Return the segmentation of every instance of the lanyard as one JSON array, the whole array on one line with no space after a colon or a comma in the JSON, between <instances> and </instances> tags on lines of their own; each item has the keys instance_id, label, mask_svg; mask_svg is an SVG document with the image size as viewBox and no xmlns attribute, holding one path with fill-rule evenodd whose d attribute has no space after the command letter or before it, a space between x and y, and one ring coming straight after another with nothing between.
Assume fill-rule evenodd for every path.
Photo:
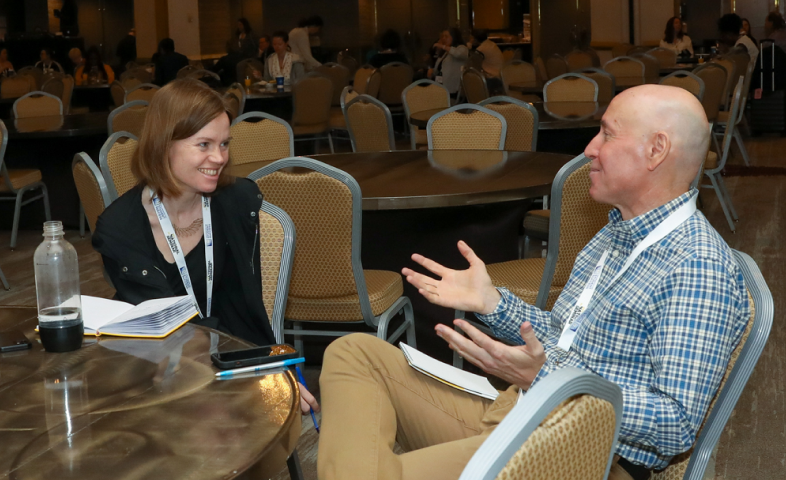
<instances>
[{"instance_id":1,"label":"lanyard","mask_svg":"<svg viewBox=\"0 0 786 480\"><path fill-rule=\"evenodd\" d=\"M673 231L696 212L696 197L689 200L665 219L642 240L636 246L626 260L622 267L606 286L607 290L623 275L643 251L666 236ZM570 314L558 342L558 347L567 352L571 347L579 327L587 315L587 308L596 290L603 268L608 257L609 250L605 250L602 255L585 286Z\"/></svg>"},{"instance_id":2,"label":"lanyard","mask_svg":"<svg viewBox=\"0 0 786 480\"><path fill-rule=\"evenodd\" d=\"M151 189L150 194L156 214L170 250L175 260L185 288L192 300L201 318L205 318L196 299L183 252L171 221L162 202ZM202 196L203 231L205 247L206 273L207 294L206 299L206 316L210 318L211 312L214 266L213 253L212 222L209 197Z\"/></svg>"}]
</instances>

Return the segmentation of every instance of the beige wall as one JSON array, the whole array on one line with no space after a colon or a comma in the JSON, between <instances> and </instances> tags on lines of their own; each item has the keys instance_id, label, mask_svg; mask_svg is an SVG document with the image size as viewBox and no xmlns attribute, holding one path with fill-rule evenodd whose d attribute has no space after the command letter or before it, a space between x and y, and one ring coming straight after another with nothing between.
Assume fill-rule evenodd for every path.
<instances>
[{"instance_id":1,"label":"beige wall","mask_svg":"<svg viewBox=\"0 0 786 480\"><path fill-rule=\"evenodd\" d=\"M634 0L635 21L636 25L635 42L638 45L658 45L663 36L666 24L669 18L674 16L674 0Z\"/></svg>"},{"instance_id":2,"label":"beige wall","mask_svg":"<svg viewBox=\"0 0 786 480\"><path fill-rule=\"evenodd\" d=\"M629 9L627 0L591 0L591 10L592 42L601 42L628 43L630 38L629 35Z\"/></svg>"},{"instance_id":3,"label":"beige wall","mask_svg":"<svg viewBox=\"0 0 786 480\"><path fill-rule=\"evenodd\" d=\"M168 0L169 31L170 37L174 40L176 51L190 57L199 57L201 54L200 41L200 27L199 4L198 0Z\"/></svg>"}]
</instances>

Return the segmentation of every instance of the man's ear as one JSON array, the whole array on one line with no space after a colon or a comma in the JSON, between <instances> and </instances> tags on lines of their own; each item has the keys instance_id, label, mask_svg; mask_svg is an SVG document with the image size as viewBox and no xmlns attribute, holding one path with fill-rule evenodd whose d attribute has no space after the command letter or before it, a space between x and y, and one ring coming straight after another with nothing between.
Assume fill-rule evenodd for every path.
<instances>
[{"instance_id":1,"label":"man's ear","mask_svg":"<svg viewBox=\"0 0 786 480\"><path fill-rule=\"evenodd\" d=\"M652 142L648 147L646 152L647 156L647 166L648 170L653 171L659 167L663 163L670 153L671 147L670 139L667 133L663 131L657 131L652 138Z\"/></svg>"}]
</instances>

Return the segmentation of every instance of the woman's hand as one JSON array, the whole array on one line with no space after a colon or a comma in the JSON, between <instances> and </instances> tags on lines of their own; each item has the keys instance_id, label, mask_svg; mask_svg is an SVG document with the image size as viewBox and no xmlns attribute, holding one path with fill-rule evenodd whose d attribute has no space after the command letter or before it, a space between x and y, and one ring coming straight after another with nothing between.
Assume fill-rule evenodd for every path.
<instances>
[{"instance_id":1,"label":"woman's hand","mask_svg":"<svg viewBox=\"0 0 786 480\"><path fill-rule=\"evenodd\" d=\"M307 389L302 383L299 383L300 391L300 397L301 415L309 415L312 408L316 414L321 410L319 404L315 398Z\"/></svg>"}]
</instances>

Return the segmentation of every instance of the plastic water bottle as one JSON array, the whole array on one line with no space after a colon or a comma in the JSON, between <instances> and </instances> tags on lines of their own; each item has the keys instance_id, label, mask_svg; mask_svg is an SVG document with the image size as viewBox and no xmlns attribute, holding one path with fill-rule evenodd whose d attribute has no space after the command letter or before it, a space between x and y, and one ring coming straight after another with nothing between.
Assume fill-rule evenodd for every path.
<instances>
[{"instance_id":1,"label":"plastic water bottle","mask_svg":"<svg viewBox=\"0 0 786 480\"><path fill-rule=\"evenodd\" d=\"M44 240L36 250L34 255L35 273L40 338L44 349L51 352L67 352L81 348L84 331L82 316L78 262L76 250L65 238L61 221L49 221L44 223Z\"/></svg>"}]
</instances>

